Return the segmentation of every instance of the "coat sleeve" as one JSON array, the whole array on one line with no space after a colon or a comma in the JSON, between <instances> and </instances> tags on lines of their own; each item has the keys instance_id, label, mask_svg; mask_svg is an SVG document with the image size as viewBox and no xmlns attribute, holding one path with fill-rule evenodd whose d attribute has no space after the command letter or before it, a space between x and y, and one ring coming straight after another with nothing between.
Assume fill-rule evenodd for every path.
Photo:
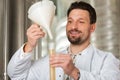
<instances>
[{"instance_id":1,"label":"coat sleeve","mask_svg":"<svg viewBox=\"0 0 120 80\"><path fill-rule=\"evenodd\" d=\"M8 75L11 79L12 80L25 80L27 78L28 72L31 66L32 60L31 59L32 55L32 51L31 53L24 53L23 50L23 46L17 51L16 52L12 57L8 64L7 71Z\"/></svg>"},{"instance_id":2,"label":"coat sleeve","mask_svg":"<svg viewBox=\"0 0 120 80\"><path fill-rule=\"evenodd\" d=\"M120 65L120 61L117 59L111 54L109 54L105 59L103 63L103 65L100 71L100 73L91 72L83 71L85 70L80 70L80 73L81 75L79 80L120 80L120 68L119 70Z\"/></svg>"}]
</instances>

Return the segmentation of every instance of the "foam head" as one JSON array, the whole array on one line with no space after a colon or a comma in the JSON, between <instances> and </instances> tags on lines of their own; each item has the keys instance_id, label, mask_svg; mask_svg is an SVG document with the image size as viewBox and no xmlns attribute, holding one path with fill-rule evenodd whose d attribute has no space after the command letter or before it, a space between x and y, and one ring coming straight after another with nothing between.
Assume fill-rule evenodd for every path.
<instances>
[{"instance_id":1,"label":"foam head","mask_svg":"<svg viewBox=\"0 0 120 80\"><path fill-rule=\"evenodd\" d=\"M36 23L41 26L45 29L47 30L45 31L47 31L50 38L51 39L53 39L52 33L51 32L50 27L52 23L53 18L55 14L55 10L56 8L52 1L46 0L41 1L37 2L30 7L28 11L28 18L34 22L35 23Z\"/></svg>"}]
</instances>

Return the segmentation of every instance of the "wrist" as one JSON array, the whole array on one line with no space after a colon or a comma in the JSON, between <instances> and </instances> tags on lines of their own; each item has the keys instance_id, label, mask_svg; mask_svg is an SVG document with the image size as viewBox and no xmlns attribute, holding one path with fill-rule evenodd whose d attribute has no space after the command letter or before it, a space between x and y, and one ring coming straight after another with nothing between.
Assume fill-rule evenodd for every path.
<instances>
[{"instance_id":1,"label":"wrist","mask_svg":"<svg viewBox=\"0 0 120 80\"><path fill-rule=\"evenodd\" d=\"M80 78L80 71L76 68L74 68L74 69L70 75L74 80L79 80Z\"/></svg>"},{"instance_id":2,"label":"wrist","mask_svg":"<svg viewBox=\"0 0 120 80\"><path fill-rule=\"evenodd\" d=\"M33 46L32 48L28 42L26 42L23 48L23 51L26 52L31 52L33 50Z\"/></svg>"}]
</instances>

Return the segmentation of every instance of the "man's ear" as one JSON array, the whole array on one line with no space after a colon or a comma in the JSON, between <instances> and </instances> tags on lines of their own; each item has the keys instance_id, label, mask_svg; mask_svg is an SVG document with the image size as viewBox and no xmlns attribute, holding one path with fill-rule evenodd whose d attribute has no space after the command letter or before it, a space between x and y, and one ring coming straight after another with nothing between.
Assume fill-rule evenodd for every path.
<instances>
[{"instance_id":1,"label":"man's ear","mask_svg":"<svg viewBox=\"0 0 120 80\"><path fill-rule=\"evenodd\" d=\"M93 32L94 32L96 28L96 24L94 23L95 24L91 24L90 31Z\"/></svg>"}]
</instances>

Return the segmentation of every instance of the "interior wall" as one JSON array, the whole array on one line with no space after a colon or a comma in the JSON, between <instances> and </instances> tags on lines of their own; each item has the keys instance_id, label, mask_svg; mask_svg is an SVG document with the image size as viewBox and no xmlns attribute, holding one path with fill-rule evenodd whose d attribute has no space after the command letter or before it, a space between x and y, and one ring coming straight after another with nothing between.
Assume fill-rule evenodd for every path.
<instances>
[{"instance_id":1,"label":"interior wall","mask_svg":"<svg viewBox=\"0 0 120 80\"><path fill-rule=\"evenodd\" d=\"M0 56L1 54L0 59L0 80L4 79L3 78L3 74L4 70L2 69L4 69L3 62L3 26L2 28L3 24L3 20L2 22L3 16L3 4L4 4L3 0L0 0Z\"/></svg>"},{"instance_id":2,"label":"interior wall","mask_svg":"<svg viewBox=\"0 0 120 80\"><path fill-rule=\"evenodd\" d=\"M120 28L119 21L120 23L120 18L117 16L120 16L120 7L118 7L117 2L119 0L106 0L102 1L96 0L92 2L91 2L95 8L97 13L97 28L95 32L93 34L91 38L92 41L94 45L98 47L98 48L102 50L112 52L118 59L120 56L120 47L119 40L120 42L119 38L120 34L119 32Z\"/></svg>"},{"instance_id":3,"label":"interior wall","mask_svg":"<svg viewBox=\"0 0 120 80\"><path fill-rule=\"evenodd\" d=\"M21 47L25 41L25 26L24 28L25 22L25 0L0 0L0 56L1 54L0 59L0 80L7 80L9 79L7 75L7 65L9 60L17 49Z\"/></svg>"}]
</instances>

